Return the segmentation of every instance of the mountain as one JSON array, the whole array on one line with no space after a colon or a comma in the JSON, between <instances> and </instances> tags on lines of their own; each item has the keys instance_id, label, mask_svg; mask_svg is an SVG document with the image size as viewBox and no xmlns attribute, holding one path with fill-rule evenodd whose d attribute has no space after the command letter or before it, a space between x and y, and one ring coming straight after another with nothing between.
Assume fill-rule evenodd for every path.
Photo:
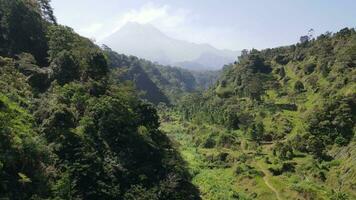
<instances>
[{"instance_id":1,"label":"mountain","mask_svg":"<svg viewBox=\"0 0 356 200\"><path fill-rule=\"evenodd\" d=\"M223 65L230 63L235 61L240 52L238 51L224 50L220 50L208 44L197 44L171 38L152 25L129 22L118 31L109 36L102 41L102 43L106 44L119 53L137 56L143 58L166 65L173 65L193 70L207 69L212 70L221 69Z\"/></svg>"}]
</instances>

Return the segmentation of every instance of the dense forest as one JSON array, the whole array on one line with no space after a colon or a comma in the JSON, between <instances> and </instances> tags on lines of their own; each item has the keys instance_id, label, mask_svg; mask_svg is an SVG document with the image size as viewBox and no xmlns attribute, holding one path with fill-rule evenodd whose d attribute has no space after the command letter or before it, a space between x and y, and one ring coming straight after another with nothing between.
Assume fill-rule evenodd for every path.
<instances>
[{"instance_id":1,"label":"dense forest","mask_svg":"<svg viewBox=\"0 0 356 200\"><path fill-rule=\"evenodd\" d=\"M118 82L112 69L105 52L89 40L78 35L70 28L57 24L48 1L44 0L0 0L0 158L0 199L7 199L119 199L199 199L197 190L190 182L190 176L185 167L184 162L169 140L159 129L159 118L153 106L141 100L132 85ZM135 61L128 60L133 66Z\"/></svg>"},{"instance_id":2,"label":"dense forest","mask_svg":"<svg viewBox=\"0 0 356 200\"><path fill-rule=\"evenodd\" d=\"M71 28L58 24L49 0L0 0L0 200L55 200L80 199L89 200L106 199L140 200L239 199L296 199L347 200L356 199L356 126L356 31L352 28L345 28L336 33L326 33L316 37L303 36L300 42L294 45L262 50L245 50L235 63L224 66L223 71L194 72L171 66L166 66L136 57L117 53L108 46L99 46L92 41L79 35Z\"/></svg>"}]
</instances>

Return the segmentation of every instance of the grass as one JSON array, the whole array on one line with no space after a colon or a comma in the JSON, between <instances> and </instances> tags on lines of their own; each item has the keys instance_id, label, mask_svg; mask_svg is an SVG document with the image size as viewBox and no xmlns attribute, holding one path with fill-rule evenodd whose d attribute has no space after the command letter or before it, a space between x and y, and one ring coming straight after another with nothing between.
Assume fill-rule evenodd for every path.
<instances>
[{"instance_id":1,"label":"grass","mask_svg":"<svg viewBox=\"0 0 356 200\"><path fill-rule=\"evenodd\" d=\"M201 192L203 199L211 200L222 199L232 199L236 193L236 180L234 176L233 172L231 168L223 169L202 169L199 174L196 175L193 179L193 183L197 185Z\"/></svg>"},{"instance_id":2,"label":"grass","mask_svg":"<svg viewBox=\"0 0 356 200\"><path fill-rule=\"evenodd\" d=\"M273 161L283 162L274 157L271 150L272 144L261 145L262 154L256 154L256 148L241 130L235 131L229 131L223 127L205 124L199 125L180 121L178 114L172 113L172 120L161 124L161 130L167 133L170 138L177 143L178 149L183 159L187 162L189 170L193 177L192 181L199 189L201 193L202 199L207 200L253 199L264 200L277 199L276 191L281 199L315 199L328 200L331 193L331 189L335 188L335 184L327 182L325 183L314 177L320 170L316 165L313 157L299 152L295 152L298 156L289 161L296 163L295 173L288 172L278 176L274 176L269 172L268 168L273 166L273 164L267 164L264 158L268 156ZM240 142L239 145L227 148L219 146L209 148L205 148L195 143L197 139L201 140L214 132L220 134L225 132L237 136ZM296 134L298 130L302 130L305 128L302 122L302 116L300 111L291 111L285 110L280 112L282 117L286 118L296 125L290 135ZM345 170L352 167L354 160L352 157L348 157L347 163L343 162L331 163L330 166L339 165L334 169L339 168ZM247 165L249 171L245 173L236 173L236 168L241 165ZM338 172L332 168L328 175L336 183ZM267 129L272 128L273 122L270 118L265 118L263 121ZM218 159L222 152L228 154L228 159L222 162ZM264 176L251 173L255 171L262 171ZM352 190L347 192L354 198ZM350 175L355 176L354 170Z\"/></svg>"}]
</instances>

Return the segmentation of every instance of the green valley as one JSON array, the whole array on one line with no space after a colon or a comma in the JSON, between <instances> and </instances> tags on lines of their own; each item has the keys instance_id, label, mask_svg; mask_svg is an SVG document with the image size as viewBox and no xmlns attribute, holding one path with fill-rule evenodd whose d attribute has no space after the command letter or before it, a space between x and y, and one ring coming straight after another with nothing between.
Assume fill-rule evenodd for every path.
<instances>
[{"instance_id":1,"label":"green valley","mask_svg":"<svg viewBox=\"0 0 356 200\"><path fill-rule=\"evenodd\" d=\"M0 200L220 200L351 200L356 199L356 34L355 28L344 28L335 33L327 32L316 37L304 35L297 44L261 50L243 50L234 63L228 63L219 71L197 71L166 65L114 51L109 45L103 45L80 35L73 29L58 23L49 0L0 0ZM223 62L228 51L218 50L207 45L197 45L212 50L220 55L206 54L199 60ZM183 43L193 48L198 46L176 40L175 45ZM160 13L166 14L168 6Z\"/></svg>"}]
</instances>

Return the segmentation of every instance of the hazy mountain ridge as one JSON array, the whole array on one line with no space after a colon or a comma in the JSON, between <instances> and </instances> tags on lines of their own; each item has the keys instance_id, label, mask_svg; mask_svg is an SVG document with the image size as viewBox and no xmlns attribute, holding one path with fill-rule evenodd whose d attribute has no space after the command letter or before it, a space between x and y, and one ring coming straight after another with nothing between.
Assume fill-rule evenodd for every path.
<instances>
[{"instance_id":1,"label":"hazy mountain ridge","mask_svg":"<svg viewBox=\"0 0 356 200\"><path fill-rule=\"evenodd\" d=\"M186 93L193 92L199 89L206 88L212 85L218 77L219 71L199 72L192 72L188 70L175 67L160 65L147 60L132 56L127 56L123 54L118 54L105 45L103 49L108 59L109 66L114 72L114 79L118 82L131 81L139 92L142 92L141 98L145 99L155 104L163 103L168 104L175 103Z\"/></svg>"},{"instance_id":2,"label":"hazy mountain ridge","mask_svg":"<svg viewBox=\"0 0 356 200\"><path fill-rule=\"evenodd\" d=\"M148 24L140 24L132 22L129 22L118 31L103 40L102 43L106 44L113 48L117 52L140 57L167 65L174 65L192 70L211 69L209 70L220 69L224 65L235 61L240 52L238 51L224 50L220 50L208 44L197 44L171 38L166 35L152 25Z\"/></svg>"}]
</instances>

